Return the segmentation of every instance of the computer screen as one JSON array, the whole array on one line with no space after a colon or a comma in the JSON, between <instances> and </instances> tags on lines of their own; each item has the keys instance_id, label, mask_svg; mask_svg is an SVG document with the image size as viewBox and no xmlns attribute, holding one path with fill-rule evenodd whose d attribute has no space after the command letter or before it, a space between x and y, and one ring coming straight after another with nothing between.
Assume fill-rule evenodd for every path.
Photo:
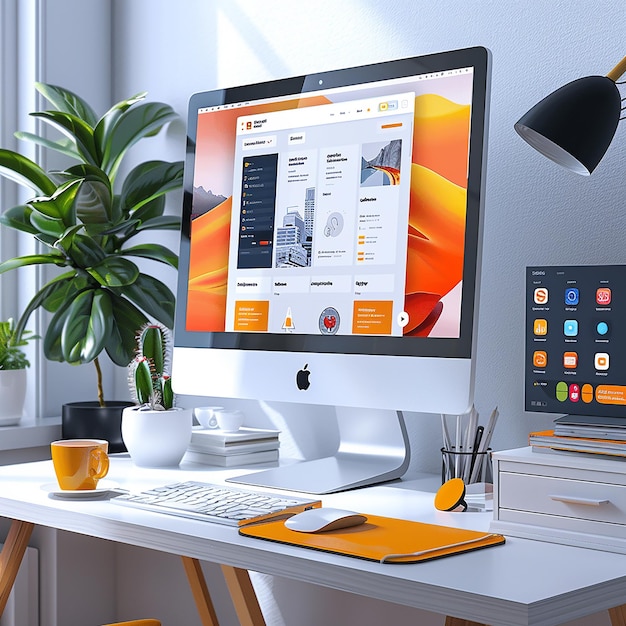
<instances>
[{"instance_id":1,"label":"computer screen","mask_svg":"<svg viewBox=\"0 0 626 626\"><path fill-rule=\"evenodd\" d=\"M626 265L590 265L586 266L539 266L526 268L526 323L525 410L535 412L589 416L601 418L624 418L626 402L626 354L622 348L626 343L626 329L622 322L626 316Z\"/></svg>"},{"instance_id":2,"label":"computer screen","mask_svg":"<svg viewBox=\"0 0 626 626\"><path fill-rule=\"evenodd\" d=\"M176 391L184 394L437 413L464 413L472 405L489 79L489 52L484 48L471 48L195 94L190 98L173 369Z\"/></svg>"}]
</instances>

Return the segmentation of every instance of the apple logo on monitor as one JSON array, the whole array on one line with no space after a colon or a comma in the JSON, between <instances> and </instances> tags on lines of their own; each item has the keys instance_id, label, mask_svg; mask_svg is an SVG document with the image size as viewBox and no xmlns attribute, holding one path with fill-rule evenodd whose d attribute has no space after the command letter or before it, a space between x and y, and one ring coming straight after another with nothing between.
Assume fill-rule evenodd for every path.
<instances>
[{"instance_id":1,"label":"apple logo on monitor","mask_svg":"<svg viewBox=\"0 0 626 626\"><path fill-rule=\"evenodd\" d=\"M307 390L310 385L310 379L309 381L310 371L307 369L309 364L305 364L303 368L297 372L296 379L296 383L299 390Z\"/></svg>"}]
</instances>

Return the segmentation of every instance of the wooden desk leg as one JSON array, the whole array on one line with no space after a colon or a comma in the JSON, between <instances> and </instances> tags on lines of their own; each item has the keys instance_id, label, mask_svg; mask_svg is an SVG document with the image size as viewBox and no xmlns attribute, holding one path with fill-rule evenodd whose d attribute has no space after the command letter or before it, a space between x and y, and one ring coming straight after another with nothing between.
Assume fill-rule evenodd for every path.
<instances>
[{"instance_id":1,"label":"wooden desk leg","mask_svg":"<svg viewBox=\"0 0 626 626\"><path fill-rule=\"evenodd\" d=\"M201 621L203 626L217 626L219 624L200 563L197 559L189 557L181 556L183 563Z\"/></svg>"},{"instance_id":2,"label":"wooden desk leg","mask_svg":"<svg viewBox=\"0 0 626 626\"><path fill-rule=\"evenodd\" d=\"M626 626L626 605L620 605L622 606L615 607L608 610L611 626Z\"/></svg>"},{"instance_id":3,"label":"wooden desk leg","mask_svg":"<svg viewBox=\"0 0 626 626\"><path fill-rule=\"evenodd\" d=\"M265 626L265 622L253 587L247 570L224 565L221 567L233 601L241 626Z\"/></svg>"},{"instance_id":4,"label":"wooden desk leg","mask_svg":"<svg viewBox=\"0 0 626 626\"><path fill-rule=\"evenodd\" d=\"M16 520L13 520L8 534L0 554L0 615L2 615L12 588L34 527L33 523Z\"/></svg>"},{"instance_id":5,"label":"wooden desk leg","mask_svg":"<svg viewBox=\"0 0 626 626\"><path fill-rule=\"evenodd\" d=\"M485 626L483 624L468 620L447 616L445 622L445 626Z\"/></svg>"}]
</instances>

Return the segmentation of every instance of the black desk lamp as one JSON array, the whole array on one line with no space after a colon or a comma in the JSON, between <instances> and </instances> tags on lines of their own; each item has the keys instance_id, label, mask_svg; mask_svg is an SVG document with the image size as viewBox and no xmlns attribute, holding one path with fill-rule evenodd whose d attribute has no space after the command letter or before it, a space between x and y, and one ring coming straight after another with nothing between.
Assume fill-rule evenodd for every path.
<instances>
[{"instance_id":1,"label":"black desk lamp","mask_svg":"<svg viewBox=\"0 0 626 626\"><path fill-rule=\"evenodd\" d=\"M620 63L605 76L592 76L581 78L565 85L543 99L527 112L514 126L516 131L525 141L542 154L564 167L582 175L590 175L603 157L613 138L623 110L621 96L616 84L618 80L626 71L626 56Z\"/></svg>"}]
</instances>

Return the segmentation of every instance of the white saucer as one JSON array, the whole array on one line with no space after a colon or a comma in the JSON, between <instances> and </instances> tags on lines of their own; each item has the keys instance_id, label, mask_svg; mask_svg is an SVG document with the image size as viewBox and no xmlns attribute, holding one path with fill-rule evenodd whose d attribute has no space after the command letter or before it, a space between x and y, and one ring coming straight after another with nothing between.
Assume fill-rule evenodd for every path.
<instances>
[{"instance_id":1,"label":"white saucer","mask_svg":"<svg viewBox=\"0 0 626 626\"><path fill-rule=\"evenodd\" d=\"M61 490L58 485L58 483L51 483L43 485L41 488L52 496L61 498L72 499L94 499L103 497L113 490L117 489L119 485L113 481L101 480L98 483L97 488L92 490Z\"/></svg>"}]
</instances>

